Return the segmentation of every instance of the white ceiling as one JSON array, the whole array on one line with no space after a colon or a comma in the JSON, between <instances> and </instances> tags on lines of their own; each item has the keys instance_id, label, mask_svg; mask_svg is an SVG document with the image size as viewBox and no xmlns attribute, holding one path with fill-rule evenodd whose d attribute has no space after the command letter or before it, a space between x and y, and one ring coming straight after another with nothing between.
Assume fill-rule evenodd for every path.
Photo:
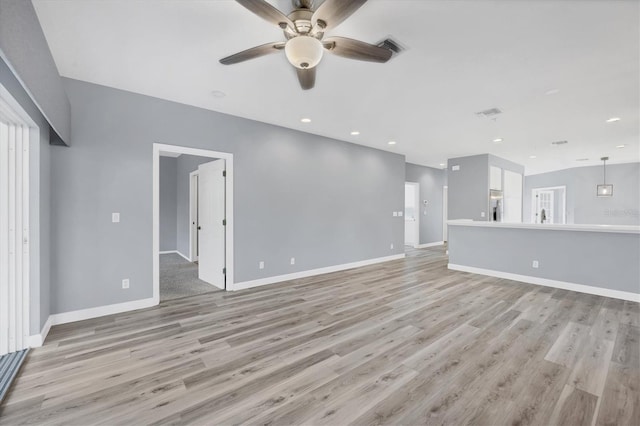
<instances>
[{"instance_id":1,"label":"white ceiling","mask_svg":"<svg viewBox=\"0 0 640 426\"><path fill-rule=\"evenodd\" d=\"M528 174L599 163L600 156L610 156L610 163L640 161L640 2L633 0L493 0L371 0L328 35L341 35L375 44L390 35L408 49L385 64L352 61L326 53L319 66L316 87L308 92L300 89L293 69L281 53L230 66L219 65L218 59L249 47L283 39L282 32L231 0L135 0L33 0L37 12L61 75L404 154L409 162L437 167L448 158L488 152L525 165ZM504 112L496 121L477 118L476 112L496 106ZM287 14L292 6L289 0L271 1ZM607 125L606 118L621 117L621 121ZM557 140L569 140L568 145L551 146ZM224 91L226 97L214 97L213 91ZM299 119L310 116L312 123L302 124ZM498 137L505 140L499 144L491 142ZM352 129L362 133L351 137ZM557 94L545 94L556 88Z\"/></svg>"}]
</instances>

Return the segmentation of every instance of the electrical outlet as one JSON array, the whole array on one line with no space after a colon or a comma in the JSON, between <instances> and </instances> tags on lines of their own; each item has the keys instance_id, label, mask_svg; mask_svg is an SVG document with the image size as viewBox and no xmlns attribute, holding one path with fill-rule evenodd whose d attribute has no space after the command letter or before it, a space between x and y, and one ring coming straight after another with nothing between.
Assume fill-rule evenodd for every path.
<instances>
[{"instance_id":1,"label":"electrical outlet","mask_svg":"<svg viewBox=\"0 0 640 426\"><path fill-rule=\"evenodd\" d=\"M112 214L112 223L119 223L120 221L120 214L116 212L115 212L113 213Z\"/></svg>"},{"instance_id":2,"label":"electrical outlet","mask_svg":"<svg viewBox=\"0 0 640 426\"><path fill-rule=\"evenodd\" d=\"M397 217L398 216L398 212L394 211L393 213L393 217Z\"/></svg>"},{"instance_id":3,"label":"electrical outlet","mask_svg":"<svg viewBox=\"0 0 640 426\"><path fill-rule=\"evenodd\" d=\"M394 243L390 244L390 249L393 250L394 248L394 244L392 244Z\"/></svg>"},{"instance_id":4,"label":"electrical outlet","mask_svg":"<svg viewBox=\"0 0 640 426\"><path fill-rule=\"evenodd\" d=\"M259 269L264 269L265 264L264 261L260 261L259 264Z\"/></svg>"},{"instance_id":5,"label":"electrical outlet","mask_svg":"<svg viewBox=\"0 0 640 426\"><path fill-rule=\"evenodd\" d=\"M402 217L403 216L403 212L401 211L399 211L398 214L398 216Z\"/></svg>"},{"instance_id":6,"label":"electrical outlet","mask_svg":"<svg viewBox=\"0 0 640 426\"><path fill-rule=\"evenodd\" d=\"M539 268L539 261L535 260L532 263L532 267L535 268Z\"/></svg>"},{"instance_id":7,"label":"electrical outlet","mask_svg":"<svg viewBox=\"0 0 640 426\"><path fill-rule=\"evenodd\" d=\"M486 215L486 214L483 210L483 212L481 212L481 216L483 219Z\"/></svg>"},{"instance_id":8,"label":"electrical outlet","mask_svg":"<svg viewBox=\"0 0 640 426\"><path fill-rule=\"evenodd\" d=\"M129 289L130 285L130 280L128 279L123 279L122 282L122 288L125 289Z\"/></svg>"},{"instance_id":9,"label":"electrical outlet","mask_svg":"<svg viewBox=\"0 0 640 426\"><path fill-rule=\"evenodd\" d=\"M295 265L295 259L293 256L290 260L290 264L293 265Z\"/></svg>"}]
</instances>

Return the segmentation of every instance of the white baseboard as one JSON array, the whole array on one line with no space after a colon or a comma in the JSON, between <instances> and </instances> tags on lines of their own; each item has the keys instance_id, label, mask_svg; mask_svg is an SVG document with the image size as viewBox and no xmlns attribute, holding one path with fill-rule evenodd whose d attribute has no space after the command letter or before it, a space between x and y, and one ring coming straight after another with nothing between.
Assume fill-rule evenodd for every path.
<instances>
[{"instance_id":1,"label":"white baseboard","mask_svg":"<svg viewBox=\"0 0 640 426\"><path fill-rule=\"evenodd\" d=\"M440 241L436 242L422 244L414 245L414 248L418 249L421 248L425 248L430 247L439 246L444 244L444 241Z\"/></svg>"},{"instance_id":2,"label":"white baseboard","mask_svg":"<svg viewBox=\"0 0 640 426\"><path fill-rule=\"evenodd\" d=\"M160 302L153 298L148 298L127 302L97 307L85 309L50 315L45 324L40 334L29 336L29 347L38 347L42 346L51 327L52 326L89 319L140 309L151 307L156 305Z\"/></svg>"},{"instance_id":3,"label":"white baseboard","mask_svg":"<svg viewBox=\"0 0 640 426\"><path fill-rule=\"evenodd\" d=\"M176 254L182 257L186 260L190 262L192 261L186 256L179 251L177 250L170 250L168 251L160 251L159 254Z\"/></svg>"},{"instance_id":4,"label":"white baseboard","mask_svg":"<svg viewBox=\"0 0 640 426\"><path fill-rule=\"evenodd\" d=\"M29 347L41 347L49 332L52 325L52 318L50 315L41 330L40 334L33 335L29 336Z\"/></svg>"},{"instance_id":5,"label":"white baseboard","mask_svg":"<svg viewBox=\"0 0 640 426\"><path fill-rule=\"evenodd\" d=\"M370 265L405 258L405 253L395 255L349 263L293 273L237 283L232 284L227 290L235 291L286 281L314 276L328 273L341 271Z\"/></svg>"},{"instance_id":6,"label":"white baseboard","mask_svg":"<svg viewBox=\"0 0 640 426\"><path fill-rule=\"evenodd\" d=\"M452 270L467 272L501 278L533 284L590 294L607 297L626 300L640 303L640 294L580 284L560 281L499 271L480 268L449 263L448 268Z\"/></svg>"}]
</instances>

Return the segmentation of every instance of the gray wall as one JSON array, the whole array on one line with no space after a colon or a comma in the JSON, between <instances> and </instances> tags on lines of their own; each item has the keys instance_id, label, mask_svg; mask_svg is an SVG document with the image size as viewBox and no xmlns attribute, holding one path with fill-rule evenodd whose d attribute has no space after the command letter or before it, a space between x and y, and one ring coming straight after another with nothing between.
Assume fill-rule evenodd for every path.
<instances>
[{"instance_id":1,"label":"gray wall","mask_svg":"<svg viewBox=\"0 0 640 426\"><path fill-rule=\"evenodd\" d=\"M640 293L640 270L637 265L640 254L640 235L632 234L553 230L540 230L459 226L449 226L449 263L517 274L634 293ZM539 269L532 268L532 260L539 260Z\"/></svg>"},{"instance_id":2,"label":"gray wall","mask_svg":"<svg viewBox=\"0 0 640 426\"><path fill-rule=\"evenodd\" d=\"M177 158L177 221L176 225L177 233L177 250L185 256L189 258L190 252L189 242L190 222L189 200L190 194L190 189L189 174L198 169L198 165L215 160L211 158L187 155L182 155Z\"/></svg>"},{"instance_id":3,"label":"gray wall","mask_svg":"<svg viewBox=\"0 0 640 426\"><path fill-rule=\"evenodd\" d=\"M454 158L448 160L448 220L461 219L469 219L485 221L489 219L489 191L489 177L488 154L484 154L474 156ZM456 165L460 165L460 170L454 172L451 168ZM485 217L481 217L481 212L485 212Z\"/></svg>"},{"instance_id":4,"label":"gray wall","mask_svg":"<svg viewBox=\"0 0 640 426\"><path fill-rule=\"evenodd\" d=\"M55 131L51 136L52 141L69 143L71 131L70 106L62 84L61 79L45 38L32 2L28 0L0 0L0 57L9 63L21 82L27 88L42 116L47 119ZM45 129L48 125L40 127Z\"/></svg>"},{"instance_id":5,"label":"gray wall","mask_svg":"<svg viewBox=\"0 0 640 426\"><path fill-rule=\"evenodd\" d=\"M625 164L607 165L607 182L614 185L614 197L596 197L596 185L602 183L603 174L603 166L594 166L574 168L534 175L525 176L524 204L523 213L525 222L531 222L532 197L532 189L537 188L559 186L566 186L567 223L586 224L603 224L640 225L640 163L629 163Z\"/></svg>"},{"instance_id":6,"label":"gray wall","mask_svg":"<svg viewBox=\"0 0 640 426\"><path fill-rule=\"evenodd\" d=\"M498 167L504 170L509 170L516 173L524 174L525 170L524 166L491 154L488 154L488 163L489 167L493 166Z\"/></svg>"},{"instance_id":7,"label":"gray wall","mask_svg":"<svg viewBox=\"0 0 640 426\"><path fill-rule=\"evenodd\" d=\"M445 170L438 169L407 163L405 166L405 178L407 182L415 182L419 183L420 193L420 204L419 208L420 214L420 231L419 244L425 244L435 242L443 241L443 186L445 186ZM423 200L429 201L426 207L422 204Z\"/></svg>"},{"instance_id":8,"label":"gray wall","mask_svg":"<svg viewBox=\"0 0 640 426\"><path fill-rule=\"evenodd\" d=\"M177 232L177 158L173 157L161 157L159 167L159 223L160 251L171 251L176 250L177 244L177 240L176 236Z\"/></svg>"},{"instance_id":9,"label":"gray wall","mask_svg":"<svg viewBox=\"0 0 640 426\"><path fill-rule=\"evenodd\" d=\"M171 102L77 81L64 79L72 110L72 130L74 141L72 148L54 148L52 154L53 242L55 270L53 274L52 309L56 313L152 297L152 143L158 142L234 153L234 203L235 281L239 282L403 253L403 217L392 217L392 212L403 209L405 169L403 156ZM111 212L121 212L121 223L111 224ZM121 290L122 278L130 278L130 290ZM265 270L258 269L259 261L265 261ZM290 257L296 257L296 265L290 265Z\"/></svg>"},{"instance_id":10,"label":"gray wall","mask_svg":"<svg viewBox=\"0 0 640 426\"><path fill-rule=\"evenodd\" d=\"M50 314L50 213L50 164L49 125L20 83L4 61L0 58L0 82L10 93L33 120L40 129L40 141L32 140L30 144L30 194L29 198L30 208L30 331L33 335L39 333Z\"/></svg>"}]
</instances>

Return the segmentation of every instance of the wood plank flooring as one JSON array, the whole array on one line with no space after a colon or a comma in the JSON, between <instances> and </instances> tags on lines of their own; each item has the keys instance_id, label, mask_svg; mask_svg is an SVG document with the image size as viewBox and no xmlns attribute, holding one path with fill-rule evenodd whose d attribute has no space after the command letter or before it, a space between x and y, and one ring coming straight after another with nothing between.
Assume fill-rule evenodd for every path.
<instances>
[{"instance_id":1,"label":"wood plank flooring","mask_svg":"<svg viewBox=\"0 0 640 426\"><path fill-rule=\"evenodd\" d=\"M118 425L131 424L381 425L385 424L420 425L637 425L640 421L640 310L634 303L447 270L443 248L410 251L406 259L234 293L217 292L163 302L159 307L53 327L44 347L32 350L13 388L0 409L0 424Z\"/></svg>"}]
</instances>

